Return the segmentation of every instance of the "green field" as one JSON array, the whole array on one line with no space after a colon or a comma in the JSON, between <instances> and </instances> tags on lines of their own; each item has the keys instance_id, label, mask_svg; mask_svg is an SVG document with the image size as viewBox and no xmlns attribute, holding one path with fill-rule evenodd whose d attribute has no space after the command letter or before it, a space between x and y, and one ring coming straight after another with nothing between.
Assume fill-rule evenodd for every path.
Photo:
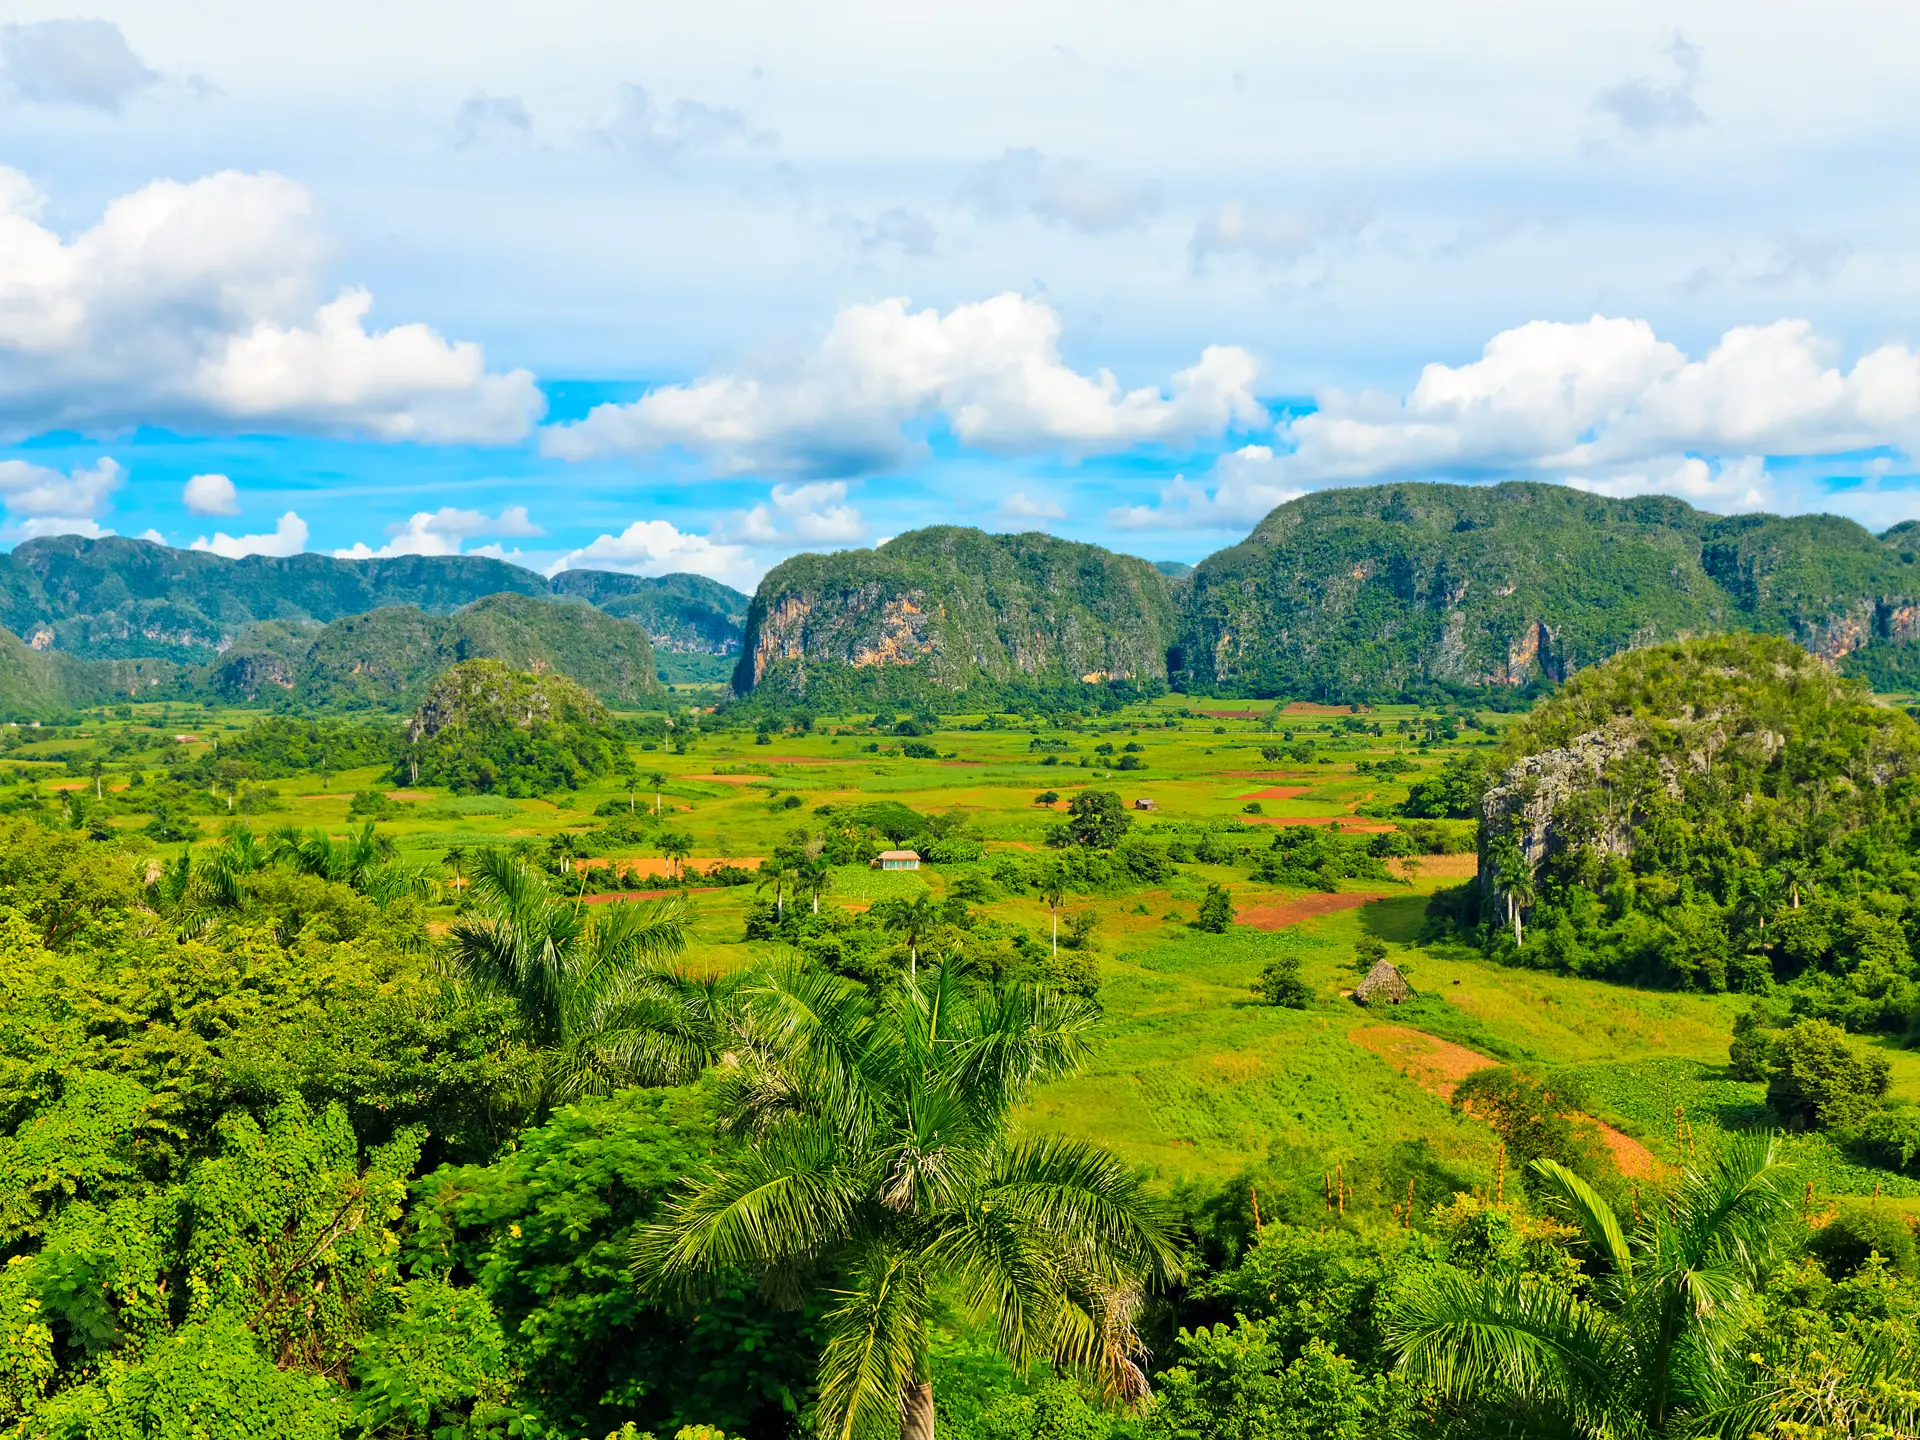
<instances>
[{"instance_id":1,"label":"green field","mask_svg":"<svg viewBox=\"0 0 1920 1440\"><path fill-rule=\"evenodd\" d=\"M1680 1103L1700 1135L1760 1123L1759 1091L1722 1075L1738 997L1651 991L1499 966L1460 946L1422 947L1419 938L1427 895L1462 878L1461 857L1446 857L1403 879L1343 882L1342 888L1385 898L1269 931L1240 925L1219 936L1188 925L1205 885L1224 885L1241 911L1298 899L1308 892L1251 880L1246 866L1185 863L1165 885L1068 897L1069 909L1093 915L1105 1035L1092 1067L1040 1093L1024 1123L1101 1139L1166 1182L1256 1168L1275 1153L1314 1150L1333 1160L1419 1137L1470 1171L1491 1164L1492 1133L1348 1037L1358 1027L1393 1021L1347 1001L1355 943L1371 934L1435 1007L1415 1023L1487 1055L1576 1070L1600 1116L1669 1160L1684 1160L1671 1112ZM699 872L721 863L750 869L824 807L885 798L929 815L956 815L986 843L982 862L896 874L842 866L822 903L856 908L897 895L943 898L964 873L989 870L996 855L1038 856L1070 795L1089 786L1155 805L1133 813L1135 831L1161 839L1238 828L1241 845L1265 844L1273 819L1316 819L1380 829L1390 823L1354 814L1393 805L1455 752L1490 748L1506 716L1483 712L1453 740L1423 743L1422 712L1410 706L1281 714L1270 704L1167 696L1067 730L1020 717L949 716L920 740L940 757L914 760L864 716L818 718L807 733L702 732L687 748L630 745L638 791L611 780L578 792L512 800L403 786L382 766L249 783L251 816L225 792L201 796L192 821L209 845L229 823L348 832L354 794L377 791L394 807L376 829L441 881L430 928L443 933L459 902L449 855L512 845L535 855L597 831L596 809L634 810L648 835L603 851L608 867L653 872L623 885L667 885L654 834L669 828L691 838L692 967L737 972L780 948L743 939L745 915L762 891L702 886ZM99 789L116 830L141 832L140 789L243 732L258 712L174 706L100 716L48 740L27 729L1 760L15 808ZM1825 1189L1907 1194L1920 1185L1847 1162L1817 1138L1797 1142ZM1305 1012L1265 1006L1251 991L1263 965L1282 950L1297 953L1318 1001ZM1023 892L981 902L979 915L1047 936L1050 914L1039 896ZM1894 1067L1895 1098L1920 1099L1920 1055L1881 1045ZM1266 761L1262 749L1313 740L1315 759ZM1356 769L1392 756L1420 768L1385 779ZM1130 741L1145 768L1114 769ZM1062 797L1052 808L1034 803L1048 789Z\"/></svg>"}]
</instances>

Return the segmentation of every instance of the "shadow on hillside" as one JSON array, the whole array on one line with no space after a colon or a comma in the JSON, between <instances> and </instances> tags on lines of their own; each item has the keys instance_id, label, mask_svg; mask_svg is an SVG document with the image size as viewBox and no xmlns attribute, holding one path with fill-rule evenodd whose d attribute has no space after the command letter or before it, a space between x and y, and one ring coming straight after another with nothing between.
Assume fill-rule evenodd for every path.
<instances>
[{"instance_id":1,"label":"shadow on hillside","mask_svg":"<svg viewBox=\"0 0 1920 1440\"><path fill-rule=\"evenodd\" d=\"M1359 915L1361 926L1366 933L1389 943L1412 944L1417 941L1424 921L1428 896L1411 895L1374 901L1361 908Z\"/></svg>"}]
</instances>

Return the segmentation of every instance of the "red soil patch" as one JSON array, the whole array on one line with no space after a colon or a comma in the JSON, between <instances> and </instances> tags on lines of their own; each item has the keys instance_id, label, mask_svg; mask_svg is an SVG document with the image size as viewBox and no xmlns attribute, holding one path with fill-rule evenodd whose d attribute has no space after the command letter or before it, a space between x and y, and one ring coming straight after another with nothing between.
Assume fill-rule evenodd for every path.
<instances>
[{"instance_id":1,"label":"red soil patch","mask_svg":"<svg viewBox=\"0 0 1920 1440\"><path fill-rule=\"evenodd\" d=\"M1310 826L1338 824L1343 833L1385 833L1397 829L1391 822L1357 819L1350 815L1296 817L1241 816L1244 821L1257 824L1262 823L1280 826Z\"/></svg>"},{"instance_id":2,"label":"red soil patch","mask_svg":"<svg viewBox=\"0 0 1920 1440\"><path fill-rule=\"evenodd\" d=\"M393 801L408 802L417 802L430 800L434 798L427 792L415 790L397 790L386 793L385 798Z\"/></svg>"},{"instance_id":3,"label":"red soil patch","mask_svg":"<svg viewBox=\"0 0 1920 1440\"><path fill-rule=\"evenodd\" d=\"M1361 1026L1347 1033L1350 1041L1380 1056L1401 1073L1431 1092L1450 1100L1460 1081L1479 1070L1497 1066L1501 1063L1462 1046L1407 1027L1389 1024ZM1611 1126L1587 1116L1579 1116L1597 1129L1623 1175L1635 1178L1652 1178L1664 1167L1645 1145Z\"/></svg>"},{"instance_id":4,"label":"red soil patch","mask_svg":"<svg viewBox=\"0 0 1920 1440\"><path fill-rule=\"evenodd\" d=\"M1354 713L1369 713L1370 707L1360 706L1357 712L1348 706L1326 705L1313 702L1292 702L1284 707L1283 714L1324 716L1343 715Z\"/></svg>"},{"instance_id":5,"label":"red soil patch","mask_svg":"<svg viewBox=\"0 0 1920 1440\"><path fill-rule=\"evenodd\" d=\"M1237 797L1244 800L1257 799L1291 800L1304 793L1313 787L1304 785L1295 786L1272 786Z\"/></svg>"},{"instance_id":6,"label":"red soil patch","mask_svg":"<svg viewBox=\"0 0 1920 1440\"><path fill-rule=\"evenodd\" d=\"M1236 917L1239 923L1261 930L1277 930L1310 918L1361 907L1373 901L1390 897L1380 893L1357 893L1353 894L1316 894L1293 900L1240 909Z\"/></svg>"},{"instance_id":7,"label":"red soil patch","mask_svg":"<svg viewBox=\"0 0 1920 1440\"><path fill-rule=\"evenodd\" d=\"M1234 710L1230 711L1213 710L1198 712L1208 718L1218 718L1253 719L1262 718L1263 713L1249 710Z\"/></svg>"}]
</instances>

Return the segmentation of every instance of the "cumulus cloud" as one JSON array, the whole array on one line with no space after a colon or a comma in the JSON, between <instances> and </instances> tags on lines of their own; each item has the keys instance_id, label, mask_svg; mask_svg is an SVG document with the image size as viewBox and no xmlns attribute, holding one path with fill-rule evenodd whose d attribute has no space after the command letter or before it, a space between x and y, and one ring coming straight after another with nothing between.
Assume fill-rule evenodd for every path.
<instances>
[{"instance_id":1,"label":"cumulus cloud","mask_svg":"<svg viewBox=\"0 0 1920 1440\"><path fill-rule=\"evenodd\" d=\"M452 126L452 145L461 149L505 139L527 139L532 133L532 118L524 102L517 97L477 93L462 102L455 113Z\"/></svg>"},{"instance_id":2,"label":"cumulus cloud","mask_svg":"<svg viewBox=\"0 0 1920 1440\"><path fill-rule=\"evenodd\" d=\"M37 222L40 198L19 173L0 166L0 437L69 427L93 434L149 423L187 430L256 428L434 442L510 443L521 439L545 409L531 373L489 374L479 345L446 340L420 323L369 331L370 295L353 288L322 304L319 291L326 251L305 189L277 175L224 172L187 184L161 180L111 202L99 222L69 242Z\"/></svg>"},{"instance_id":3,"label":"cumulus cloud","mask_svg":"<svg viewBox=\"0 0 1920 1440\"><path fill-rule=\"evenodd\" d=\"M41 104L69 104L117 113L128 99L160 79L130 48L117 24L98 19L56 19L0 26L0 92L14 99Z\"/></svg>"},{"instance_id":4,"label":"cumulus cloud","mask_svg":"<svg viewBox=\"0 0 1920 1440\"><path fill-rule=\"evenodd\" d=\"M1494 336L1478 360L1458 367L1430 363L1406 398L1326 394L1316 412L1286 422L1281 429L1294 448L1279 467L1290 483L1375 479L1440 471L1457 475L1520 470L1577 474L1639 466L1674 455L1815 457L1889 445L1909 450L1920 435L1920 355L1900 344L1881 345L1842 370L1835 348L1800 319L1730 329L1703 359L1691 360L1642 321L1596 317L1583 323L1533 322Z\"/></svg>"},{"instance_id":5,"label":"cumulus cloud","mask_svg":"<svg viewBox=\"0 0 1920 1440\"><path fill-rule=\"evenodd\" d=\"M1320 254L1350 248L1374 218L1370 207L1354 199L1315 209L1279 210L1230 199L1206 214L1197 223L1188 247L1194 271L1204 271L1215 257L1238 256L1266 265L1293 265Z\"/></svg>"},{"instance_id":6,"label":"cumulus cloud","mask_svg":"<svg viewBox=\"0 0 1920 1440\"><path fill-rule=\"evenodd\" d=\"M642 86L629 84L620 86L614 117L598 132L602 141L612 148L654 164L670 164L688 155L719 150L731 144L772 145L776 137L770 132L756 129L743 112L682 97L663 106Z\"/></svg>"},{"instance_id":7,"label":"cumulus cloud","mask_svg":"<svg viewBox=\"0 0 1920 1440\"><path fill-rule=\"evenodd\" d=\"M1258 363L1240 347L1208 346L1195 365L1174 375L1169 386L1124 390L1108 370L1084 376L1060 358L1061 319L1046 302L1009 293L949 310L911 312L903 298L843 309L817 351L782 369L708 376L688 384L662 387L631 403L596 406L583 421L543 431L545 452L571 459L676 447L698 456L719 474L758 471L827 477L859 475L900 463L915 451L902 429L909 422L941 415L961 443L1002 453L1041 450L1086 454L1124 449L1142 443L1188 441L1266 417L1252 390Z\"/></svg>"},{"instance_id":8,"label":"cumulus cloud","mask_svg":"<svg viewBox=\"0 0 1920 1440\"><path fill-rule=\"evenodd\" d=\"M79 534L96 537L111 532L102 528L98 519L107 510L113 493L124 482L125 472L112 458L103 458L91 467L77 467L67 473L19 460L0 461L0 496L8 516L4 537L15 540L55 534Z\"/></svg>"},{"instance_id":9,"label":"cumulus cloud","mask_svg":"<svg viewBox=\"0 0 1920 1440\"><path fill-rule=\"evenodd\" d=\"M1150 183L1133 185L1100 176L1083 161L1050 159L1037 150L1008 148L999 159L973 167L962 182L957 198L987 219L1005 219L1023 215L1090 234L1112 233L1156 213L1161 208L1158 187Z\"/></svg>"},{"instance_id":10,"label":"cumulus cloud","mask_svg":"<svg viewBox=\"0 0 1920 1440\"><path fill-rule=\"evenodd\" d=\"M235 515L241 513L236 488L230 478L223 474L211 473L192 476L183 486L182 501L188 511L196 515Z\"/></svg>"},{"instance_id":11,"label":"cumulus cloud","mask_svg":"<svg viewBox=\"0 0 1920 1440\"><path fill-rule=\"evenodd\" d=\"M1108 524L1123 530L1195 529L1244 531L1276 507L1300 497L1306 491L1288 486L1276 476L1277 458L1271 446L1248 445L1220 458L1211 472L1212 489L1177 476L1160 490L1159 504L1118 507L1108 512Z\"/></svg>"},{"instance_id":12,"label":"cumulus cloud","mask_svg":"<svg viewBox=\"0 0 1920 1440\"><path fill-rule=\"evenodd\" d=\"M858 510L844 503L848 489L844 482L815 482L796 486L774 485L768 500L736 515L725 529L724 539L757 545L792 544L849 544L861 538L865 525Z\"/></svg>"},{"instance_id":13,"label":"cumulus cloud","mask_svg":"<svg viewBox=\"0 0 1920 1440\"><path fill-rule=\"evenodd\" d=\"M1673 457L1650 466L1630 468L1600 480L1571 474L1565 482L1578 489L1619 498L1648 494L1671 494L1696 506L1721 513L1766 510L1776 505L1779 491L1766 471L1764 456L1745 456L1723 461L1710 461L1697 457Z\"/></svg>"},{"instance_id":14,"label":"cumulus cloud","mask_svg":"<svg viewBox=\"0 0 1920 1440\"><path fill-rule=\"evenodd\" d=\"M387 558L405 555L458 555L467 540L489 535L513 538L540 536L546 532L530 520L526 506L508 506L496 518L479 511L445 507L435 512L417 512L404 522L387 526L388 543L376 549L362 542L333 551L337 558L354 559ZM507 560L518 555L495 544L479 547L469 553Z\"/></svg>"},{"instance_id":15,"label":"cumulus cloud","mask_svg":"<svg viewBox=\"0 0 1920 1440\"><path fill-rule=\"evenodd\" d=\"M250 556L286 557L302 553L307 547L309 531L307 523L292 510L280 516L273 533L233 536L217 531L211 540L203 536L194 540L189 548L199 551L206 551L232 560Z\"/></svg>"},{"instance_id":16,"label":"cumulus cloud","mask_svg":"<svg viewBox=\"0 0 1920 1440\"><path fill-rule=\"evenodd\" d=\"M561 556L548 573L572 569L607 570L646 576L683 572L701 574L740 589L752 591L764 570L743 545L717 542L705 535L683 532L666 520L636 521L618 535L603 534L587 545Z\"/></svg>"},{"instance_id":17,"label":"cumulus cloud","mask_svg":"<svg viewBox=\"0 0 1920 1440\"><path fill-rule=\"evenodd\" d=\"M1032 520L1061 520L1066 518L1066 511L1058 502L1046 497L1034 498L1020 490L1004 498L996 508L1000 518L1011 521Z\"/></svg>"},{"instance_id":18,"label":"cumulus cloud","mask_svg":"<svg viewBox=\"0 0 1920 1440\"><path fill-rule=\"evenodd\" d=\"M1665 131L1684 129L1704 124L1707 118L1694 97L1700 70L1701 49L1676 34L1665 51L1673 66L1673 78L1664 81L1645 76L1634 76L1604 90L1594 99L1595 108L1625 132L1644 139Z\"/></svg>"}]
</instances>

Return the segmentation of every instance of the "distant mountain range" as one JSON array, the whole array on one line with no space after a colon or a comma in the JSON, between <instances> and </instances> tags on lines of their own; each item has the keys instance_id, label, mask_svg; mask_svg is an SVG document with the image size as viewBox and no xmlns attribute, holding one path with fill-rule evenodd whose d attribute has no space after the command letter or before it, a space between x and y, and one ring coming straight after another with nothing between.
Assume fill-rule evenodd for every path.
<instances>
[{"instance_id":1,"label":"distant mountain range","mask_svg":"<svg viewBox=\"0 0 1920 1440\"><path fill-rule=\"evenodd\" d=\"M1110 680L1169 683L1211 693L1343 701L1552 682L1625 648L1657 639L1735 629L1783 635L1882 688L1920 688L1920 521L1877 535L1835 516L1714 516L1667 497L1612 499L1543 483L1477 487L1411 483L1318 492L1274 509L1246 539L1193 567L1148 561L1042 534L998 535L949 526L904 533L880 548L795 556L770 572L752 599L700 576L567 571L553 578L480 557L226 559L137 540L61 537L28 541L0 560L0 622L24 643L0 635L0 710L88 704L113 696L180 694L320 707L412 705L439 671L462 658L490 658L567 673L612 706L646 703L667 682L728 676L737 694L825 706L982 704L1024 689Z\"/></svg>"},{"instance_id":2,"label":"distant mountain range","mask_svg":"<svg viewBox=\"0 0 1920 1440\"><path fill-rule=\"evenodd\" d=\"M1789 636L1816 654L1880 685L1920 685L1920 521L1880 535L1833 516L1714 516L1667 497L1611 499L1555 485L1518 483L1481 487L1413 483L1318 492L1277 508L1246 539L1193 568L1131 564L1107 551L1039 536L990 536L941 528L901 535L879 550L796 557L769 573L753 600L734 688L788 694L939 694L1016 678L1042 684L1102 675L1166 681L1204 692L1338 701L1553 681L1631 645L1734 628Z\"/></svg>"},{"instance_id":3,"label":"distant mountain range","mask_svg":"<svg viewBox=\"0 0 1920 1440\"><path fill-rule=\"evenodd\" d=\"M134 539L63 536L28 540L0 559L0 623L25 643L0 647L0 708L26 709L97 703L116 694L205 693L221 699L286 700L302 704L413 704L444 666L462 658L502 658L527 668L561 668L613 705L630 704L658 689L659 679L725 679L740 643L749 597L704 577L681 574L647 578L600 572L564 572L553 580L499 560L467 556L345 560L312 554L234 560Z\"/></svg>"}]
</instances>

